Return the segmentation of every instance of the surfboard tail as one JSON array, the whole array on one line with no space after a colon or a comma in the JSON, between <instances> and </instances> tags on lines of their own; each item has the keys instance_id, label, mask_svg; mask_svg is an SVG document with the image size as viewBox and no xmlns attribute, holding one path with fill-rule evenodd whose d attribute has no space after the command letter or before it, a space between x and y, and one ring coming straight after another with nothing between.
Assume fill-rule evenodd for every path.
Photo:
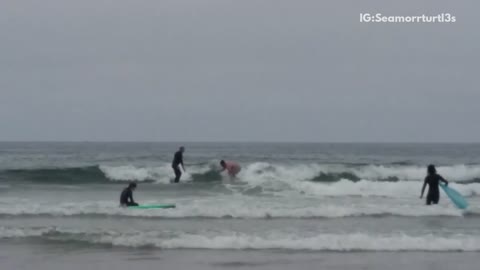
<instances>
[{"instance_id":1,"label":"surfboard tail","mask_svg":"<svg viewBox=\"0 0 480 270\"><path fill-rule=\"evenodd\" d=\"M443 184L440 184L441 187L447 195L457 208L461 209L465 209L468 207L468 203L464 197L458 192L454 189L447 186Z\"/></svg>"}]
</instances>

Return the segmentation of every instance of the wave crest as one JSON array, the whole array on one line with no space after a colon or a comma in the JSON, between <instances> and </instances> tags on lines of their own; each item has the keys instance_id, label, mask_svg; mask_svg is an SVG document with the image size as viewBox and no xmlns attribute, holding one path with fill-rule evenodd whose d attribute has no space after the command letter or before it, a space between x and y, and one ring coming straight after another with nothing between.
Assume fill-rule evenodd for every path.
<instances>
[{"instance_id":1,"label":"wave crest","mask_svg":"<svg viewBox=\"0 0 480 270\"><path fill-rule=\"evenodd\" d=\"M387 182L410 181L422 181L425 176L425 168L419 166L375 165L350 166L339 164L274 164L261 162L244 164L238 177L241 181L260 186L278 186L290 182L310 181L320 183L331 183L346 180L355 182L363 180ZM130 181L164 183L169 183L174 175L169 163L163 163L153 167L128 165L115 166L109 165L63 168L16 169L0 171L0 179L4 180L67 184L100 183ZM438 167L439 172L447 179L451 181L465 184L472 183L480 183L480 165L455 165L451 166L442 166ZM187 166L187 171L182 177L182 181L205 182L219 181L223 178L214 162L204 164Z\"/></svg>"}]
</instances>

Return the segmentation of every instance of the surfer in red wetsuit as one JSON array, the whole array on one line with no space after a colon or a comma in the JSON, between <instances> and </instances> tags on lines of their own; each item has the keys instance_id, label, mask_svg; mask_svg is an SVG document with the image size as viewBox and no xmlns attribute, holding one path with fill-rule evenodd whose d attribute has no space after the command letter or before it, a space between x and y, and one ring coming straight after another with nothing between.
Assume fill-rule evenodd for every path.
<instances>
[{"instance_id":1,"label":"surfer in red wetsuit","mask_svg":"<svg viewBox=\"0 0 480 270\"><path fill-rule=\"evenodd\" d=\"M429 205L434 204L438 204L440 196L439 187L439 182L441 181L445 183L445 185L448 185L448 181L443 178L443 177L436 173L436 170L434 165L429 165L427 168L427 175L424 181L424 183L422 189L420 198L422 198L427 184L429 185L429 188L426 199L426 204Z\"/></svg>"},{"instance_id":2,"label":"surfer in red wetsuit","mask_svg":"<svg viewBox=\"0 0 480 270\"><path fill-rule=\"evenodd\" d=\"M240 172L241 168L241 167L238 163L231 161L220 160L220 164L222 168L223 169L219 172L222 172L226 170L228 174L231 178L235 178L238 173Z\"/></svg>"}]
</instances>

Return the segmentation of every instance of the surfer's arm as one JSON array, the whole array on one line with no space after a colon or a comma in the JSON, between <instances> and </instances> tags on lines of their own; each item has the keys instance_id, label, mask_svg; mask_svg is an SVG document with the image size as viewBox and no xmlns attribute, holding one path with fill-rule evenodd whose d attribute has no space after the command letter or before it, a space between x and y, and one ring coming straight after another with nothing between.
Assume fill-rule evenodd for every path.
<instances>
[{"instance_id":1,"label":"surfer's arm","mask_svg":"<svg viewBox=\"0 0 480 270\"><path fill-rule=\"evenodd\" d=\"M447 187L448 185L448 181L441 176L440 177L440 181L444 182Z\"/></svg>"},{"instance_id":2,"label":"surfer's arm","mask_svg":"<svg viewBox=\"0 0 480 270\"><path fill-rule=\"evenodd\" d=\"M185 168L183 160L183 154L180 159L180 163L184 172L185 172Z\"/></svg>"},{"instance_id":3,"label":"surfer's arm","mask_svg":"<svg viewBox=\"0 0 480 270\"><path fill-rule=\"evenodd\" d=\"M129 202L131 203L135 203L134 199L133 198L133 192L130 191L128 198Z\"/></svg>"},{"instance_id":4,"label":"surfer's arm","mask_svg":"<svg viewBox=\"0 0 480 270\"><path fill-rule=\"evenodd\" d=\"M425 179L421 192L421 194L420 198L422 198L427 184L427 180Z\"/></svg>"}]
</instances>

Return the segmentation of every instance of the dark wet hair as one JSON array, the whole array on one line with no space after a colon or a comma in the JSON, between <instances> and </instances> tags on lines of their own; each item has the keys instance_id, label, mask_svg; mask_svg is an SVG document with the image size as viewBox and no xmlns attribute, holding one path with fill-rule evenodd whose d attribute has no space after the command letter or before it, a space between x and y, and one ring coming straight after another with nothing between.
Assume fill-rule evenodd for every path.
<instances>
[{"instance_id":1,"label":"dark wet hair","mask_svg":"<svg viewBox=\"0 0 480 270\"><path fill-rule=\"evenodd\" d=\"M137 186L138 185L134 182L130 183L128 187L131 188L136 188Z\"/></svg>"},{"instance_id":2,"label":"dark wet hair","mask_svg":"<svg viewBox=\"0 0 480 270\"><path fill-rule=\"evenodd\" d=\"M436 173L436 169L434 165L433 164L429 164L431 165L428 165L427 170L428 174L434 174Z\"/></svg>"},{"instance_id":3,"label":"dark wet hair","mask_svg":"<svg viewBox=\"0 0 480 270\"><path fill-rule=\"evenodd\" d=\"M220 163L222 166L225 166L226 162L223 160L221 160Z\"/></svg>"}]
</instances>

